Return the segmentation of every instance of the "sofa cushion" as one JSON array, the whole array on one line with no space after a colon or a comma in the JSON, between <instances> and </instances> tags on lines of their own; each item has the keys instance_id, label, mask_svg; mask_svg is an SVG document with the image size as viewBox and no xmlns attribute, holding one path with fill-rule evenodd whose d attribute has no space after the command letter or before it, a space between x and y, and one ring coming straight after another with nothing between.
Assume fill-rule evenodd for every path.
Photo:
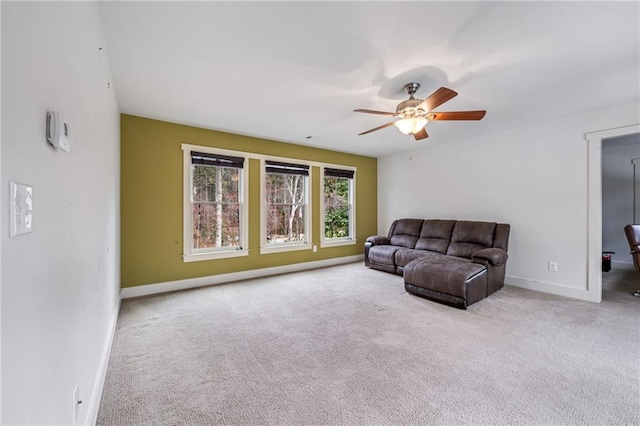
<instances>
[{"instance_id":1,"label":"sofa cushion","mask_svg":"<svg viewBox=\"0 0 640 426\"><path fill-rule=\"evenodd\" d=\"M425 222L421 219L399 219L391 230L390 241L392 245L413 249L419 237L423 222Z\"/></svg>"},{"instance_id":2,"label":"sofa cushion","mask_svg":"<svg viewBox=\"0 0 640 426\"><path fill-rule=\"evenodd\" d=\"M409 249L403 249L398 250L395 254L395 264L400 267L404 267L406 265L410 262L416 259L428 256L442 256L442 254L431 252L425 250Z\"/></svg>"},{"instance_id":3,"label":"sofa cushion","mask_svg":"<svg viewBox=\"0 0 640 426\"><path fill-rule=\"evenodd\" d=\"M470 259L475 252L482 249L493 247L493 242L496 225L496 223L488 222L457 221L453 229L452 238L446 253L449 256L455 256Z\"/></svg>"},{"instance_id":4,"label":"sofa cushion","mask_svg":"<svg viewBox=\"0 0 640 426\"><path fill-rule=\"evenodd\" d=\"M421 230L420 237L414 247L419 250L428 250L445 254L450 243L454 226L456 222L455 220L425 220Z\"/></svg>"},{"instance_id":5,"label":"sofa cushion","mask_svg":"<svg viewBox=\"0 0 640 426\"><path fill-rule=\"evenodd\" d=\"M508 241L510 230L510 224L497 223L493 243L493 247L502 249L506 251L508 250Z\"/></svg>"},{"instance_id":6,"label":"sofa cushion","mask_svg":"<svg viewBox=\"0 0 640 426\"><path fill-rule=\"evenodd\" d=\"M395 252L401 249L401 247L389 245L382 245L378 246L372 246L369 250L369 258L370 262L395 266Z\"/></svg>"}]
</instances>

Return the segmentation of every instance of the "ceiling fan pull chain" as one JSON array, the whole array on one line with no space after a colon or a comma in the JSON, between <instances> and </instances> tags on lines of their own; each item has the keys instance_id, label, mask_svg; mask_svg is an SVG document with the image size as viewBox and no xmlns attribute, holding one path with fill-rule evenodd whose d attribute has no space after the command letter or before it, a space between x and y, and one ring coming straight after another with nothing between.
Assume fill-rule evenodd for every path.
<instances>
[{"instance_id":1,"label":"ceiling fan pull chain","mask_svg":"<svg viewBox=\"0 0 640 426\"><path fill-rule=\"evenodd\" d=\"M412 160L413 158L413 147L415 140L414 136L410 134L409 136L410 144L410 153L409 160Z\"/></svg>"}]
</instances>

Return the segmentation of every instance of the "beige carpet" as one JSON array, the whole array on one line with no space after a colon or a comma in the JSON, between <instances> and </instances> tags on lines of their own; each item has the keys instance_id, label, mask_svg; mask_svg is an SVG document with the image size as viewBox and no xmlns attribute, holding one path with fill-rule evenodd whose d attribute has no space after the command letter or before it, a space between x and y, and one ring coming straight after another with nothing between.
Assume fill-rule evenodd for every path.
<instances>
[{"instance_id":1,"label":"beige carpet","mask_svg":"<svg viewBox=\"0 0 640 426\"><path fill-rule=\"evenodd\" d=\"M405 293L401 277L365 268L358 263L127 301L123 301L98 419L99 425L237 425L256 424L293 425L472 424L619 425L640 423L640 299L629 295L640 284L635 271L609 273L604 303L592 304L508 286L464 311L438 304Z\"/></svg>"}]
</instances>

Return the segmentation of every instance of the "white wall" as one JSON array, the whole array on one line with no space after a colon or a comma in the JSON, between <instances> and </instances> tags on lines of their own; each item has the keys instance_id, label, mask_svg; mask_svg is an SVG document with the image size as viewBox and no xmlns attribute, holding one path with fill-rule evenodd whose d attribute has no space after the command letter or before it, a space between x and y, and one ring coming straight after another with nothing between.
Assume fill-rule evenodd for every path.
<instances>
[{"instance_id":1,"label":"white wall","mask_svg":"<svg viewBox=\"0 0 640 426\"><path fill-rule=\"evenodd\" d=\"M119 303L119 114L113 89L107 88L110 72L106 51L97 51L104 45L98 3L72 2L2 2L2 131L1 200L8 200L9 179L33 185L33 233L12 238L8 236L8 223L1 223L2 251L2 424L72 424L72 395L76 383L80 383L82 404L77 424L90 423L95 414L113 326ZM45 141L45 114L50 109L58 109L71 126L72 144L70 154L55 150Z\"/></svg>"},{"instance_id":2,"label":"white wall","mask_svg":"<svg viewBox=\"0 0 640 426\"><path fill-rule=\"evenodd\" d=\"M623 230L624 226L634 223L633 206L633 166L631 162L631 158L640 158L640 133L629 136L605 140L602 145L602 176L603 222L602 226L603 240L603 250L614 251L613 258L613 267L625 267L633 269L632 259L629 253L629 246ZM640 189L640 163L637 167L636 186Z\"/></svg>"},{"instance_id":3,"label":"white wall","mask_svg":"<svg viewBox=\"0 0 640 426\"><path fill-rule=\"evenodd\" d=\"M1 259L2 255L2 238L0 238L0 367L2 364L2 341L1 337L2 323L1 319L2 317L2 308L1 310L2 302L2 263ZM4 221L6 217L3 213L5 205L0 196L0 224L5 223ZM2 381L1 366L0 369L0 425L2 422L2 387L1 385ZM2 93L2 89L1 84L2 78L1 65L0 67L0 94ZM0 154L2 151L1 123L0 126ZM2 12L2 7L0 2L0 24L1 26ZM1 101L0 103L0 118L2 115ZM2 42L1 30L0 33L0 47ZM2 172L1 161L0 162L0 177ZM0 123L3 121L0 119ZM1 196L1 190L0 193Z\"/></svg>"},{"instance_id":4,"label":"white wall","mask_svg":"<svg viewBox=\"0 0 640 426\"><path fill-rule=\"evenodd\" d=\"M425 147L414 153L412 161L407 153L384 157L378 160L379 233L386 234L393 219L404 217L467 219L511 223L507 283L533 289L587 299L587 217L588 147L584 133L637 123L640 112L638 102L586 114L557 120L486 136L456 141L427 140ZM558 272L548 272L548 261L558 262Z\"/></svg>"}]
</instances>

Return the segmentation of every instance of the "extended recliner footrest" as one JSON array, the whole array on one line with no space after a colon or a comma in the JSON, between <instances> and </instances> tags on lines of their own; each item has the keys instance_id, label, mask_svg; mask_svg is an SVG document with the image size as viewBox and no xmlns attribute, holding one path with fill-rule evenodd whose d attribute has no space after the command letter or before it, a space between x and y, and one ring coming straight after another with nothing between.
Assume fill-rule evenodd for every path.
<instances>
[{"instance_id":1,"label":"extended recliner footrest","mask_svg":"<svg viewBox=\"0 0 640 426\"><path fill-rule=\"evenodd\" d=\"M405 266L404 275L405 289L412 294L464 309L475 302L487 297L487 271L486 266L457 258L445 256L433 256L414 260Z\"/></svg>"},{"instance_id":2,"label":"extended recliner footrest","mask_svg":"<svg viewBox=\"0 0 640 426\"><path fill-rule=\"evenodd\" d=\"M435 301L451 306L463 309L467 309L467 305L465 299L458 297L450 295L437 292L429 289L416 286L409 284L405 282L405 290L410 293L423 298Z\"/></svg>"}]
</instances>

